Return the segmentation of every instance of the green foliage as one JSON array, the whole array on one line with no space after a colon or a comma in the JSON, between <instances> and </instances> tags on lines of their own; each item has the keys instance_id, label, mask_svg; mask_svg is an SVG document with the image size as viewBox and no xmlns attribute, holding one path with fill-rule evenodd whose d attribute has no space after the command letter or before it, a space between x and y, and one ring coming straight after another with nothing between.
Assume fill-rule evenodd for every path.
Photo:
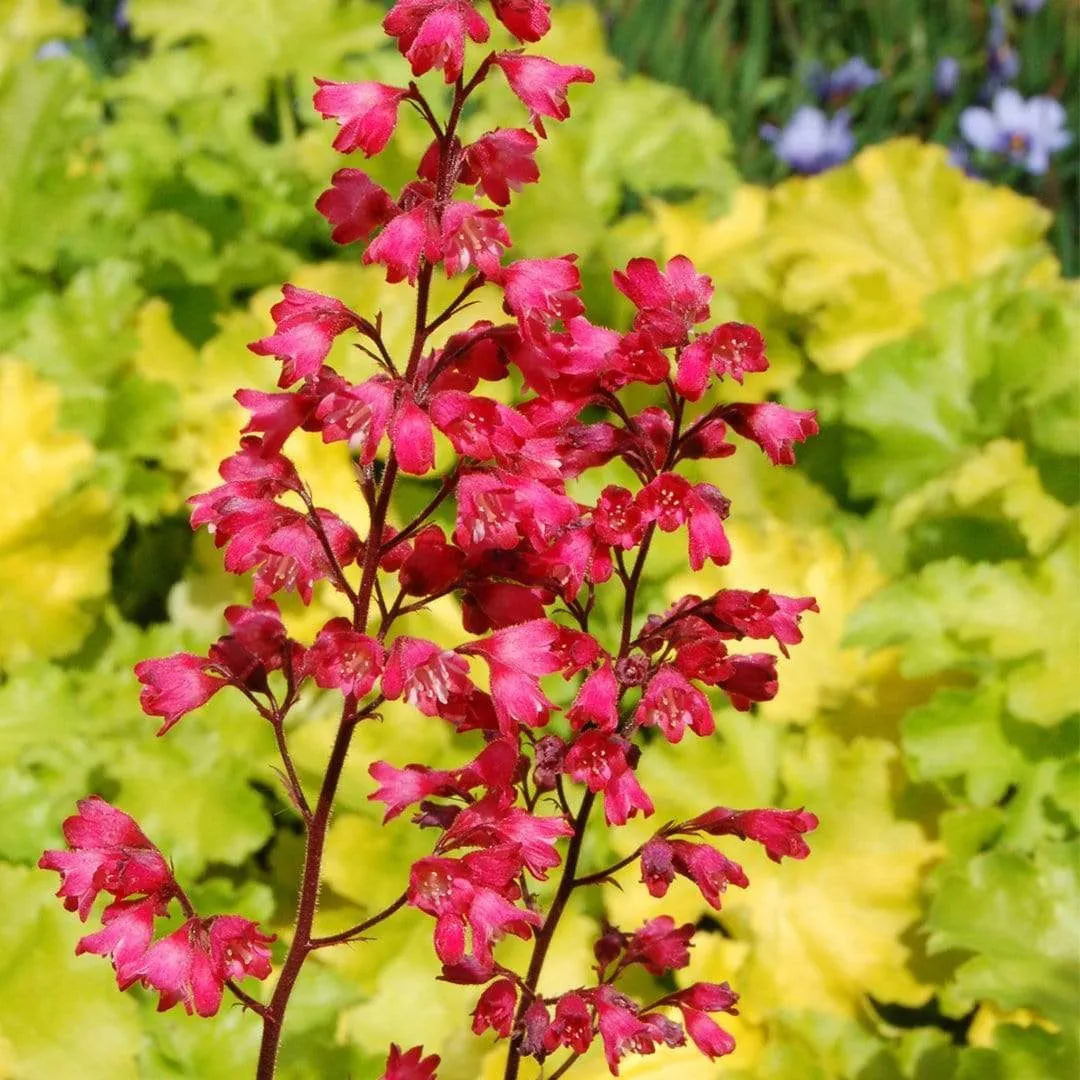
<instances>
[{"instance_id":1,"label":"green foliage","mask_svg":"<svg viewBox=\"0 0 1080 1080\"><path fill-rule=\"evenodd\" d=\"M872 148L849 166L816 180L738 186L732 154L752 178L768 175L750 136L760 114L783 110L802 91L780 76L793 57L864 47L892 6L843 5L808 20L804 3L786 4L799 40L772 20L782 5L676 2L638 7L611 29L623 56L646 8L671 13L644 53L645 69L694 86L697 103L680 90L618 71L594 11L564 4L552 53L565 62L590 64L605 76L571 96L573 116L539 152L544 178L507 215L522 255L578 252L597 321L625 321L608 268L636 254L687 254L717 282L714 316L764 327L773 370L747 391L818 409L826 434L801 450L798 470L776 470L746 453L701 474L732 495L735 562L692 583L683 577L686 548L662 537L643 593L660 606L666 598L721 585L817 595L822 614L806 619L806 641L781 663L781 695L751 716L720 710L715 740L652 748L641 763L660 821L717 803L807 805L823 818L808 861L781 871L746 853L752 888L703 925L690 976L728 979L745 995L731 1065L661 1053L624 1072L657 1080L1043 1080L1076 1072L1076 859L1079 826L1076 287L1062 280L1046 243L1049 216L1032 199L972 182L913 139ZM230 397L239 384L270 388L274 367L244 344L267 331L267 310L284 278L384 312L388 337L406 331L410 314L354 251L333 251L311 203L331 172L330 134L308 105L308 77L373 78L399 75L395 56L379 43L376 5L132 1L130 31L115 27L97 4L71 57L36 62L40 43L83 30L75 7L0 1L15 30L0 47L0 417L5 471L13 484L0 512L0 890L9 916L0 932L0 1077L223 1077L249 1072L257 1026L237 1009L205 1022L155 1014L148 995L118 995L106 964L72 954L79 925L50 896L47 876L30 869L63 820L91 790L133 812L209 908L239 910L288 932L300 850L296 822L272 770L271 732L236 693L224 692L162 740L139 710L131 667L141 657L200 647L219 632L222 604L245 598L205 537L191 542L183 498L213 483L243 414ZM443 1080L494 1078L500 1051L466 1034L470 992L433 981L429 923L410 912L389 923L377 941L326 952L304 973L282 1062L285 1080L375 1080L387 1040L424 1041L444 1055ZM448 768L461 763L444 727L401 706L359 730L330 836L321 914L327 932L355 923L398 893L425 837L399 820L385 830L367 764L424 759ZM554 953L555 978L583 978L588 936L603 914L630 925L656 911L631 872L572 911ZM299 443L298 460L322 503L364 514L339 448ZM324 768L332 721L315 698L290 733L305 782ZM398 149L371 163L386 184L402 184L428 138L403 114ZM504 88L492 88L472 122L476 130L520 120ZM334 609L332 595L286 615L299 638L308 638ZM598 864L646 835L639 820L585 852ZM927 5L921 46L932 57L954 5ZM669 907L688 920L705 915L698 893L673 886ZM430 635L450 641L460 623L450 601L431 616ZM469 315L497 317L497 305L483 293ZM574 1074L607 1075L591 1057Z\"/></svg>"}]
</instances>

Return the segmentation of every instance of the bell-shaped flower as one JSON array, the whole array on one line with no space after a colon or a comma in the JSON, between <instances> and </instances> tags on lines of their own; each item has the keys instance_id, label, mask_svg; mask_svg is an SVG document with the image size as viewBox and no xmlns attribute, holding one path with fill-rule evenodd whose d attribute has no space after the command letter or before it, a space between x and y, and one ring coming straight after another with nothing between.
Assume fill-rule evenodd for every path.
<instances>
[{"instance_id":1,"label":"bell-shaped flower","mask_svg":"<svg viewBox=\"0 0 1080 1080\"><path fill-rule=\"evenodd\" d=\"M430 200L422 200L409 209L397 214L368 246L361 259L365 265L378 263L385 266L387 283L394 283L406 280L413 286L416 282L422 261L432 264L438 262L442 254L442 242L434 202Z\"/></svg>"},{"instance_id":2,"label":"bell-shaped flower","mask_svg":"<svg viewBox=\"0 0 1080 1080\"><path fill-rule=\"evenodd\" d=\"M550 1053L560 1046L564 1046L578 1054L585 1054L591 1045L595 1034L593 1015L583 994L576 991L571 991L560 996L556 1004L554 1016L544 1040L544 1048Z\"/></svg>"},{"instance_id":3,"label":"bell-shaped flower","mask_svg":"<svg viewBox=\"0 0 1080 1080\"><path fill-rule=\"evenodd\" d=\"M540 174L534 157L538 144L536 137L525 129L514 128L492 130L464 148L463 155L466 166L474 176L477 189L499 206L509 205L512 191L520 191L525 184L537 182Z\"/></svg>"},{"instance_id":4,"label":"bell-shaped flower","mask_svg":"<svg viewBox=\"0 0 1080 1080\"><path fill-rule=\"evenodd\" d=\"M220 1007L225 982L250 975L264 980L271 972L269 945L274 939L261 933L256 924L239 916L216 916L206 919L192 917L173 933L150 946L134 973L146 986L160 992L159 1011L164 1011L180 1003L188 1013L206 1017L215 1015Z\"/></svg>"},{"instance_id":5,"label":"bell-shaped flower","mask_svg":"<svg viewBox=\"0 0 1080 1080\"><path fill-rule=\"evenodd\" d=\"M717 685L727 694L734 707L740 711L748 711L754 703L772 700L778 691L778 678L776 670L776 658L769 654L754 654L742 655L732 654L727 657L728 672L717 681Z\"/></svg>"},{"instance_id":6,"label":"bell-shaped flower","mask_svg":"<svg viewBox=\"0 0 1080 1080\"><path fill-rule=\"evenodd\" d=\"M62 899L67 910L77 912L84 923L98 895L104 890L120 901L139 894L154 895L168 899L176 887L170 868L160 852L145 836L131 817L96 795L77 802L78 813L67 818L62 825L69 851L48 850L39 858L38 867L57 871L61 877L61 886L56 895Z\"/></svg>"},{"instance_id":7,"label":"bell-shaped flower","mask_svg":"<svg viewBox=\"0 0 1080 1080\"><path fill-rule=\"evenodd\" d=\"M251 343L248 348L258 355L272 355L283 362L279 385L285 388L300 379L317 374L336 337L348 330L366 325L364 320L335 298L285 283L282 290L284 298L270 309L277 329L274 334Z\"/></svg>"},{"instance_id":8,"label":"bell-shaped flower","mask_svg":"<svg viewBox=\"0 0 1080 1080\"><path fill-rule=\"evenodd\" d=\"M382 671L385 655L383 647L378 641L356 630L349 619L340 617L331 620L321 629L307 655L307 666L320 688L340 690L342 694L362 698L369 693Z\"/></svg>"},{"instance_id":9,"label":"bell-shaped flower","mask_svg":"<svg viewBox=\"0 0 1080 1080\"><path fill-rule=\"evenodd\" d=\"M612 733L617 728L619 719L617 707L620 689L610 660L605 660L603 664L586 678L566 715L573 729L579 731L588 725L601 731Z\"/></svg>"},{"instance_id":10,"label":"bell-shaped flower","mask_svg":"<svg viewBox=\"0 0 1080 1080\"><path fill-rule=\"evenodd\" d=\"M709 1016L708 1012L726 1012L737 1015L736 1005L739 996L726 984L697 983L672 995L666 1001L679 1007L687 1033L699 1051L711 1060L731 1053L735 1048L735 1039Z\"/></svg>"},{"instance_id":11,"label":"bell-shaped flower","mask_svg":"<svg viewBox=\"0 0 1080 1080\"><path fill-rule=\"evenodd\" d=\"M800 643L803 637L800 624L802 614L807 611L817 612L819 608L814 597L792 597L772 593L765 589L754 592L725 588L716 594L712 603L712 616L723 626L730 626L736 635L757 639L774 638L784 655L788 655L786 646Z\"/></svg>"},{"instance_id":12,"label":"bell-shaped flower","mask_svg":"<svg viewBox=\"0 0 1080 1080\"><path fill-rule=\"evenodd\" d=\"M744 840L752 840L762 844L771 860L778 863L785 857L803 859L809 855L810 849L803 836L817 828L819 822L817 816L801 807L797 810L759 809L740 811L722 807L717 807L680 825L679 832L704 832L712 836L732 835Z\"/></svg>"},{"instance_id":13,"label":"bell-shaped flower","mask_svg":"<svg viewBox=\"0 0 1080 1080\"><path fill-rule=\"evenodd\" d=\"M690 964L689 950L695 930L693 923L677 926L672 916L662 915L645 921L644 925L627 938L622 965L640 964L653 975L659 978L668 972L684 968Z\"/></svg>"},{"instance_id":14,"label":"bell-shaped flower","mask_svg":"<svg viewBox=\"0 0 1080 1080\"><path fill-rule=\"evenodd\" d=\"M229 684L229 679L207 672L212 663L206 658L182 651L169 657L149 659L139 662L135 667L135 674L143 685L140 694L140 707L149 716L161 716L165 721L156 734L163 735L184 716L202 706L221 689Z\"/></svg>"},{"instance_id":15,"label":"bell-shaped flower","mask_svg":"<svg viewBox=\"0 0 1080 1080\"><path fill-rule=\"evenodd\" d=\"M723 407L720 415L738 434L758 444L774 464L793 465L795 460L793 447L795 443L804 441L819 431L815 410L803 411L789 409L776 403L767 402L756 404L734 404Z\"/></svg>"},{"instance_id":16,"label":"bell-shaped flower","mask_svg":"<svg viewBox=\"0 0 1080 1080\"><path fill-rule=\"evenodd\" d=\"M679 255L670 259L663 273L652 259L638 258L631 260L625 271L614 271L613 278L615 285L638 309L634 324L634 328L645 333L659 346L664 347L686 345L691 327L708 319L713 287L711 278L697 273L691 261L685 256Z\"/></svg>"},{"instance_id":17,"label":"bell-shaped flower","mask_svg":"<svg viewBox=\"0 0 1080 1080\"><path fill-rule=\"evenodd\" d=\"M609 985L603 985L593 993L592 999L596 1009L598 1029L603 1042L606 1061L613 1075L618 1075L620 1060L628 1054L650 1055L658 1043L673 1046L682 1045L685 1040L681 1027L655 1014L642 1015L633 1001Z\"/></svg>"},{"instance_id":18,"label":"bell-shaped flower","mask_svg":"<svg viewBox=\"0 0 1080 1080\"><path fill-rule=\"evenodd\" d=\"M333 143L333 148L345 154L360 149L369 157L383 151L397 124L400 103L409 94L408 90L376 82L343 83L315 78L318 88L314 96L315 109L325 118L338 119L341 128Z\"/></svg>"},{"instance_id":19,"label":"bell-shaped flower","mask_svg":"<svg viewBox=\"0 0 1080 1080\"><path fill-rule=\"evenodd\" d=\"M517 1002L517 988L513 981L504 978L491 983L482 993L472 1014L473 1019L472 1030L474 1034L479 1035L490 1028L500 1038L506 1038L510 1035Z\"/></svg>"},{"instance_id":20,"label":"bell-shaped flower","mask_svg":"<svg viewBox=\"0 0 1080 1080\"><path fill-rule=\"evenodd\" d=\"M504 291L504 309L515 316L524 332L547 327L557 320L567 323L571 319L584 313L584 305L577 293L581 290L580 273L573 260L576 256L553 258L517 260L502 269L499 279Z\"/></svg>"},{"instance_id":21,"label":"bell-shaped flower","mask_svg":"<svg viewBox=\"0 0 1080 1080\"><path fill-rule=\"evenodd\" d=\"M390 194L359 168L343 168L332 174L331 187L320 195L314 207L333 227L330 238L335 242L342 245L365 239L379 227L388 223L399 211Z\"/></svg>"},{"instance_id":22,"label":"bell-shaped flower","mask_svg":"<svg viewBox=\"0 0 1080 1080\"><path fill-rule=\"evenodd\" d=\"M486 42L490 33L489 25L468 0L397 0L381 24L387 34L398 39L399 50L410 62L413 74L418 76L434 69L443 70L446 83L453 83L462 73L466 35L476 43Z\"/></svg>"},{"instance_id":23,"label":"bell-shaped flower","mask_svg":"<svg viewBox=\"0 0 1080 1080\"><path fill-rule=\"evenodd\" d=\"M710 704L704 693L690 683L676 667L665 663L648 682L635 713L635 722L640 726L658 726L670 743L679 743L687 727L702 737L711 735L716 728Z\"/></svg>"},{"instance_id":24,"label":"bell-shaped flower","mask_svg":"<svg viewBox=\"0 0 1080 1080\"><path fill-rule=\"evenodd\" d=\"M575 65L561 65L541 56L524 54L518 51L495 53L495 62L503 72L511 89L529 111L529 120L541 137L547 137L541 118L546 117L561 121L570 116L570 109L567 98L569 84L577 82L588 83L594 82L594 74L589 69Z\"/></svg>"},{"instance_id":25,"label":"bell-shaped flower","mask_svg":"<svg viewBox=\"0 0 1080 1080\"><path fill-rule=\"evenodd\" d=\"M550 5L546 0L491 0L495 15L513 35L523 42L535 42L540 40L551 28Z\"/></svg>"},{"instance_id":26,"label":"bell-shaped flower","mask_svg":"<svg viewBox=\"0 0 1080 1080\"><path fill-rule=\"evenodd\" d=\"M618 485L608 485L602 491L592 515L592 530L597 539L604 543L623 550L629 550L641 543L646 527L646 520L631 491Z\"/></svg>"},{"instance_id":27,"label":"bell-shaped flower","mask_svg":"<svg viewBox=\"0 0 1080 1080\"><path fill-rule=\"evenodd\" d=\"M476 689L468 676L468 662L454 651L446 650L432 642L421 639L402 636L394 639L388 654L381 681L381 691L390 700L401 698L427 716L446 716L448 709L470 695Z\"/></svg>"},{"instance_id":28,"label":"bell-shaped flower","mask_svg":"<svg viewBox=\"0 0 1080 1080\"><path fill-rule=\"evenodd\" d=\"M482 208L471 202L454 201L442 213L440 242L442 259L447 277L463 272L472 266L489 277L498 277L503 251L510 246L511 241L499 211Z\"/></svg>"},{"instance_id":29,"label":"bell-shaped flower","mask_svg":"<svg viewBox=\"0 0 1080 1080\"><path fill-rule=\"evenodd\" d=\"M80 939L75 948L76 955L87 953L110 958L115 971L119 988L123 991L139 978L138 969L152 941L155 919L167 914L167 905L155 894L135 900L118 900L106 907L102 914L103 929Z\"/></svg>"},{"instance_id":30,"label":"bell-shaped flower","mask_svg":"<svg viewBox=\"0 0 1080 1080\"><path fill-rule=\"evenodd\" d=\"M653 804L634 776L628 756L632 745L625 739L596 730L589 730L577 737L566 754L563 766L564 772L577 782L584 783L593 793L603 793L605 819L608 824L623 825L640 810L646 818L654 812Z\"/></svg>"},{"instance_id":31,"label":"bell-shaped flower","mask_svg":"<svg viewBox=\"0 0 1080 1080\"><path fill-rule=\"evenodd\" d=\"M422 1046L417 1046L405 1051L395 1044L391 1044L385 1070L377 1080L437 1080L436 1071L441 1061L436 1053L424 1058Z\"/></svg>"},{"instance_id":32,"label":"bell-shaped flower","mask_svg":"<svg viewBox=\"0 0 1080 1080\"><path fill-rule=\"evenodd\" d=\"M736 322L728 322L700 335L682 349L679 354L675 385L681 395L692 401L700 399L711 376L720 377L729 376L741 384L745 374L765 371L768 367L764 340L758 330L752 326Z\"/></svg>"}]
</instances>

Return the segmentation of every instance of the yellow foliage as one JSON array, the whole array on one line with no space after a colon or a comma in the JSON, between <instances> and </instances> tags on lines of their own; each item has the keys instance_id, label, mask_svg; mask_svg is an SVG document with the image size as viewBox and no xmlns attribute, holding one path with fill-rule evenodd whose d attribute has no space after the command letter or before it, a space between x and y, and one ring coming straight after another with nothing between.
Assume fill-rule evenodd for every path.
<instances>
[{"instance_id":1,"label":"yellow foliage","mask_svg":"<svg viewBox=\"0 0 1080 1080\"><path fill-rule=\"evenodd\" d=\"M83 32L84 18L82 12L57 0L0 0L0 26L4 27L0 39L0 75L12 65L28 56L48 38L78 37Z\"/></svg>"},{"instance_id":2,"label":"yellow foliage","mask_svg":"<svg viewBox=\"0 0 1080 1080\"><path fill-rule=\"evenodd\" d=\"M28 365L12 359L0 361L0 429L5 431L0 466L9 484L0 512L0 623L5 629L0 641L0 667L35 659L60 656L76 648L90 627L91 615L86 603L104 595L109 589L110 552L117 538L117 522L109 495L99 488L79 488L79 482L93 458L93 446L79 435L58 430L60 388L39 378Z\"/></svg>"},{"instance_id":3,"label":"yellow foliage","mask_svg":"<svg viewBox=\"0 0 1080 1080\"><path fill-rule=\"evenodd\" d=\"M994 519L1002 517L1015 522L1033 555L1043 554L1058 537L1069 520L1069 510L1044 490L1037 470L1027 460L1023 443L999 438L987 444L949 473L932 481L900 501L893 510L889 524L899 533L911 527L926 515L944 512L954 507L967 512L985 512Z\"/></svg>"},{"instance_id":4,"label":"yellow foliage","mask_svg":"<svg viewBox=\"0 0 1080 1080\"><path fill-rule=\"evenodd\" d=\"M722 317L738 317L760 326L781 371L772 388L787 386L797 372L797 356L788 331L797 329L811 360L828 373L850 371L876 346L904 337L924 323L923 301L943 288L990 273L1009 260L1028 259L1033 280L1043 280L1052 270L1042 240L1051 220L1048 211L1009 189L970 179L948 162L945 148L901 138L867 148L846 165L816 177L787 179L769 192L750 185L739 190L729 214L709 221L700 202L674 207L655 204L650 208L668 255L683 252L714 279L734 305Z\"/></svg>"}]
</instances>

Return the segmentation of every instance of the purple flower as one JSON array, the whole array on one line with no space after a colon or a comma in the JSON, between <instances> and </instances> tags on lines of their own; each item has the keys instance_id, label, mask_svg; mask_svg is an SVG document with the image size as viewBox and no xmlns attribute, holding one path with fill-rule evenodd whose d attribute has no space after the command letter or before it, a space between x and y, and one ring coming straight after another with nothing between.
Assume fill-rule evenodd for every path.
<instances>
[{"instance_id":1,"label":"purple flower","mask_svg":"<svg viewBox=\"0 0 1080 1080\"><path fill-rule=\"evenodd\" d=\"M977 149L1006 156L1031 174L1040 175L1046 172L1051 154L1067 146L1072 140L1072 134L1065 130L1066 112L1059 102L1050 97L1038 96L1025 100L1015 89L1005 88L995 94L991 109L974 105L964 110L960 118L960 128L965 139Z\"/></svg>"},{"instance_id":2,"label":"purple flower","mask_svg":"<svg viewBox=\"0 0 1080 1080\"><path fill-rule=\"evenodd\" d=\"M781 130L772 125L764 125L760 131L761 137L771 144L776 155L795 171L804 174L815 174L845 161L854 153L855 143L849 125L849 116L846 110L840 109L830 118L822 111L811 106L800 106Z\"/></svg>"},{"instance_id":3,"label":"purple flower","mask_svg":"<svg viewBox=\"0 0 1080 1080\"><path fill-rule=\"evenodd\" d=\"M1040 11L1045 4L1045 0L1013 0L1012 8L1015 14L1021 18L1033 15Z\"/></svg>"},{"instance_id":4,"label":"purple flower","mask_svg":"<svg viewBox=\"0 0 1080 1080\"><path fill-rule=\"evenodd\" d=\"M39 61L44 61L66 57L71 55L71 49L67 42L60 39L54 38L46 41L38 48L35 54L35 58Z\"/></svg>"},{"instance_id":5,"label":"purple flower","mask_svg":"<svg viewBox=\"0 0 1080 1080\"><path fill-rule=\"evenodd\" d=\"M842 101L862 90L879 83L882 77L879 71L871 66L860 55L852 58L830 72L820 65L813 67L807 78L808 87L822 103Z\"/></svg>"},{"instance_id":6,"label":"purple flower","mask_svg":"<svg viewBox=\"0 0 1080 1080\"><path fill-rule=\"evenodd\" d=\"M934 77L934 85L936 94L943 100L951 99L957 88L960 76L960 64L955 57L947 55L940 58L935 68Z\"/></svg>"}]
</instances>

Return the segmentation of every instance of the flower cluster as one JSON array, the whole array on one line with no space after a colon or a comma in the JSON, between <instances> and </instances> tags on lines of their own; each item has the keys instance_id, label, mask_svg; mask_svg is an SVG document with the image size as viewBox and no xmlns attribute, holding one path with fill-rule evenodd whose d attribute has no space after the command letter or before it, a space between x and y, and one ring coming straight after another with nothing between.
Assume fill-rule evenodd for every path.
<instances>
[{"instance_id":1,"label":"flower cluster","mask_svg":"<svg viewBox=\"0 0 1080 1080\"><path fill-rule=\"evenodd\" d=\"M488 52L467 72L468 53L490 37L490 23L471 0L397 0L382 24L417 77L427 74L449 87L450 111L441 119L419 86L317 81L315 108L339 125L334 147L371 156L389 145L404 105L416 111L432 134L414 179L392 194L358 167L341 168L316 203L332 235L409 292L415 327L410 348L396 355L383 337L381 312L355 312L342 300L286 284L272 315L275 330L250 346L278 363L278 391L241 389L235 397L249 415L236 452L221 463L221 485L190 499L192 527L208 527L230 573L251 575L253 602L225 610L228 632L201 654L187 652L138 664L142 707L167 731L226 687L240 692L275 733L286 791L307 834L296 921L273 994L266 1003L240 998L264 1020L259 1079L272 1077L287 1003L311 951L352 940L404 908L428 918L443 980L480 989L472 1027L508 1039L505 1078L513 1080L523 1058L584 1053L598 1039L613 1074L624 1057L690 1041L710 1058L731 1052L734 1042L710 1014L733 1012L737 995L725 984L698 983L642 1006L615 984L636 964L657 977L686 966L693 931L660 914L630 934L608 927L596 945L596 982L545 998L537 989L544 961L573 890L607 883L616 869L640 859L642 887L658 899L681 874L716 908L727 885L748 886L744 871L703 836L758 841L773 860L809 854L803 838L818 822L805 810L711 808L689 821L665 825L618 867L582 868L584 840L597 802L609 828L655 811L636 770L651 741L711 737L715 697L745 711L778 693L777 656L739 647L772 639L781 655L801 640L800 618L817 604L759 587L683 596L662 612L639 610L650 548L659 533L679 536L692 571L732 558L724 523L731 509L709 465L748 441L779 466L793 464L795 445L817 432L816 416L775 403L719 401L721 388L768 369L766 344L756 329L733 321L709 326L713 283L686 259L632 259L612 280L636 313L627 331L589 321L575 255L514 261L502 208L539 175L534 153L549 123L569 117L568 91L593 73L518 49ZM460 735L461 766L439 770L423 762L375 761L368 797L431 835L430 853L414 863L395 903L349 930L323 938L314 933L325 834L353 732L386 701L401 701ZM139 977L203 1014L216 1010L223 986L241 973L267 974L266 938L242 919L195 919L151 947L142 928L181 892L156 851L122 814L125 834L84 869L84 835L69 831L74 854L50 852L42 863L66 874L61 894L85 914L100 887L141 911L136 932L93 938L84 948L112 955L123 987ZM361 526L320 505L287 452L303 437L345 444L369 514ZM317 797L310 798L288 752L288 717L303 694L319 692L337 699L341 719ZM459 123L473 91L489 77L503 78L524 107L529 127L490 130L465 143ZM308 644L291 638L274 597L292 591L307 605L318 589L348 613L331 618ZM492 0L493 15L524 44L540 41L550 26L543 0ZM459 600L461 638L448 643L418 636L408 617L448 594ZM385 1080L431 1080L439 1058L393 1046ZM461 327L459 315L479 290L500 296L507 320ZM418 514L401 518L393 494L401 473L428 484L432 498ZM506 934L532 941L528 972L515 973L500 963L497 945ZM448 307L433 310L431 285L437 271L461 285ZM346 371L327 363L338 338L359 345ZM449 464L437 452L437 436L454 450ZM105 912L107 932L120 918L115 904Z\"/></svg>"},{"instance_id":2,"label":"flower cluster","mask_svg":"<svg viewBox=\"0 0 1080 1080\"><path fill-rule=\"evenodd\" d=\"M237 915L197 916L178 885L164 857L128 815L95 796L79 801L77 814L64 821L63 829L69 850L47 851L39 861L40 868L57 871L61 877L60 898L85 922L102 891L114 898L101 912L102 929L83 937L76 946L76 954L89 953L110 958L121 990L137 982L160 993L159 1011L181 1003L187 1012L209 1017L218 1011L226 983L249 976L264 980L271 972L269 946L274 937L262 934L256 924ZM182 926L154 941L155 923L168 918L171 902L178 901L186 917Z\"/></svg>"}]
</instances>

